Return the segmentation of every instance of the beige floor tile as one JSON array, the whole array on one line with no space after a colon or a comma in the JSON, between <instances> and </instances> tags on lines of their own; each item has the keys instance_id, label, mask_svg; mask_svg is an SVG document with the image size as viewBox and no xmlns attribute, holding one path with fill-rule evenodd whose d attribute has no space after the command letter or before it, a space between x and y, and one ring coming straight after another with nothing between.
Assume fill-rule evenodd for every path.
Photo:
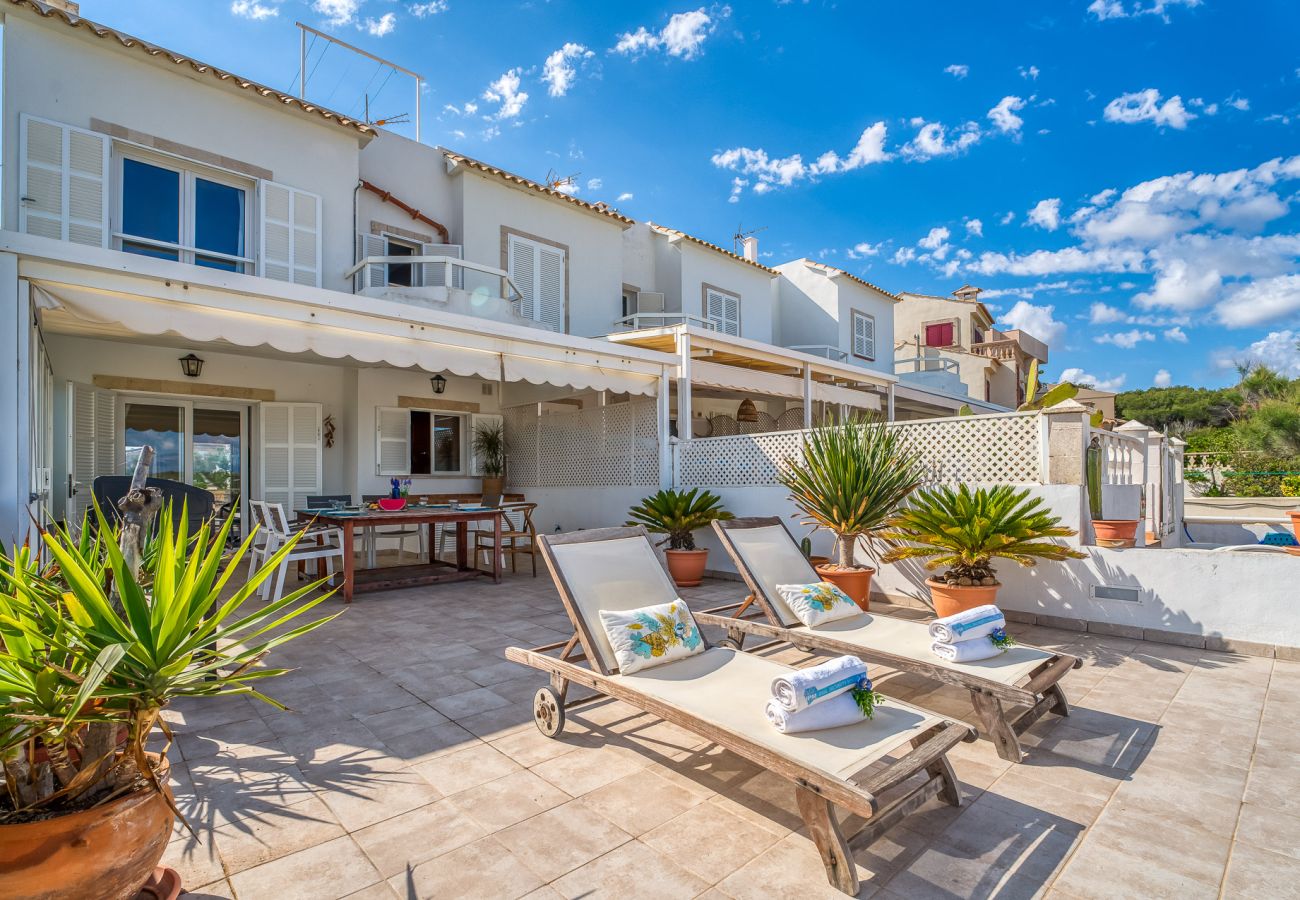
<instances>
[{"instance_id":1,"label":"beige floor tile","mask_svg":"<svg viewBox=\"0 0 1300 900\"><path fill-rule=\"evenodd\" d=\"M548 883L604 854L629 840L629 835L578 801L571 801L496 833L495 837L517 858Z\"/></svg>"},{"instance_id":2,"label":"beige floor tile","mask_svg":"<svg viewBox=\"0 0 1300 900\"><path fill-rule=\"evenodd\" d=\"M485 743L477 743L466 748L412 767L443 795L450 795L522 769L517 763Z\"/></svg>"},{"instance_id":3,"label":"beige floor tile","mask_svg":"<svg viewBox=\"0 0 1300 900\"><path fill-rule=\"evenodd\" d=\"M184 896L187 900L233 900L235 894L228 881L223 878L201 886L193 887L183 884Z\"/></svg>"},{"instance_id":4,"label":"beige floor tile","mask_svg":"<svg viewBox=\"0 0 1300 900\"><path fill-rule=\"evenodd\" d=\"M1080 900L1203 900L1211 900L1218 896L1218 886L1196 881L1147 857L1140 845L1132 853L1096 843L1089 835L1052 884L1053 888Z\"/></svg>"},{"instance_id":5,"label":"beige floor tile","mask_svg":"<svg viewBox=\"0 0 1300 900\"><path fill-rule=\"evenodd\" d=\"M508 900L529 894L543 886L543 881L494 837L488 835L443 855L416 865L388 879L389 886L402 898L496 898Z\"/></svg>"},{"instance_id":6,"label":"beige floor tile","mask_svg":"<svg viewBox=\"0 0 1300 900\"><path fill-rule=\"evenodd\" d=\"M1258 898L1272 898L1293 897L1300 893L1300 862L1295 857L1276 853L1238 842L1233 848L1223 891L1225 897Z\"/></svg>"},{"instance_id":7,"label":"beige floor tile","mask_svg":"<svg viewBox=\"0 0 1300 900\"><path fill-rule=\"evenodd\" d=\"M641 836L641 840L711 883L716 883L776 843L778 836L712 803L704 803L693 808Z\"/></svg>"},{"instance_id":8,"label":"beige floor tile","mask_svg":"<svg viewBox=\"0 0 1300 900\"><path fill-rule=\"evenodd\" d=\"M532 766L563 755L577 749L578 745L572 742L571 737L567 732L556 738L547 737L535 728L531 728L514 732L492 741L492 746L509 757L522 766Z\"/></svg>"},{"instance_id":9,"label":"beige floor tile","mask_svg":"<svg viewBox=\"0 0 1300 900\"><path fill-rule=\"evenodd\" d=\"M448 722L442 724L427 726L405 733L391 736L384 740L385 752L400 762L402 766L412 766L445 756L479 743L479 739L457 723Z\"/></svg>"},{"instance_id":10,"label":"beige floor tile","mask_svg":"<svg viewBox=\"0 0 1300 900\"><path fill-rule=\"evenodd\" d=\"M233 874L340 837L346 833L329 808L316 796L268 815L245 819L222 827L213 832L212 840L228 873Z\"/></svg>"},{"instance_id":11,"label":"beige floor tile","mask_svg":"<svg viewBox=\"0 0 1300 900\"><path fill-rule=\"evenodd\" d=\"M214 841L210 832L202 832L197 839L187 833L170 841L159 864L173 868L178 872L184 885L203 885L224 879L226 874Z\"/></svg>"},{"instance_id":12,"label":"beige floor tile","mask_svg":"<svg viewBox=\"0 0 1300 900\"><path fill-rule=\"evenodd\" d=\"M232 875L229 881L241 900L297 900L315 900L322 897L342 897L367 887L380 880L380 874L350 837L342 837Z\"/></svg>"},{"instance_id":13,"label":"beige floor tile","mask_svg":"<svg viewBox=\"0 0 1300 900\"><path fill-rule=\"evenodd\" d=\"M450 799L453 804L480 824L490 833L505 828L569 801L571 796L530 771L521 770L455 794Z\"/></svg>"},{"instance_id":14,"label":"beige floor tile","mask_svg":"<svg viewBox=\"0 0 1300 900\"><path fill-rule=\"evenodd\" d=\"M1182 827L1175 834L1162 830L1168 820L1144 810L1111 805L1090 829L1088 839L1090 843L1117 850L1138 851L1145 860L1165 867L1195 881L1216 887L1220 884L1227 861L1231 842L1231 832L1215 833L1202 828ZM1167 834L1167 839L1152 839L1153 835Z\"/></svg>"},{"instance_id":15,"label":"beige floor tile","mask_svg":"<svg viewBox=\"0 0 1300 900\"><path fill-rule=\"evenodd\" d=\"M582 802L623 830L634 836L639 836L703 802L705 797L661 776L651 767L626 776L587 793L582 798Z\"/></svg>"},{"instance_id":16,"label":"beige floor tile","mask_svg":"<svg viewBox=\"0 0 1300 900\"><path fill-rule=\"evenodd\" d=\"M425 861L456 849L485 835L487 831L449 800L442 800L401 814L355 832L352 836L384 878L388 878Z\"/></svg>"},{"instance_id":17,"label":"beige floor tile","mask_svg":"<svg viewBox=\"0 0 1300 900\"><path fill-rule=\"evenodd\" d=\"M346 829L355 831L413 809L420 808L441 798L441 793L415 771L400 770L395 772L381 773L363 783L344 790L324 790L319 795Z\"/></svg>"},{"instance_id":18,"label":"beige floor tile","mask_svg":"<svg viewBox=\"0 0 1300 900\"><path fill-rule=\"evenodd\" d=\"M644 758L615 753L605 746L595 749L583 748L532 766L532 771L572 796L577 797L624 777L641 771L646 765Z\"/></svg>"},{"instance_id":19,"label":"beige floor tile","mask_svg":"<svg viewBox=\"0 0 1300 900\"><path fill-rule=\"evenodd\" d=\"M629 841L560 878L551 885L561 896L575 900L579 898L607 898L611 900L636 900L651 896L658 900L689 899L697 896L709 887L708 883L682 868L672 859L638 841Z\"/></svg>"},{"instance_id":20,"label":"beige floor tile","mask_svg":"<svg viewBox=\"0 0 1300 900\"><path fill-rule=\"evenodd\" d=\"M790 834L728 875L716 887L723 895L741 900L829 900L843 900L845 895L830 884L816 847L811 840L801 834ZM871 897L879 886L873 882L872 873L859 866L858 875L863 886L857 897Z\"/></svg>"},{"instance_id":21,"label":"beige floor tile","mask_svg":"<svg viewBox=\"0 0 1300 900\"><path fill-rule=\"evenodd\" d=\"M1235 839L1258 848L1300 859L1300 816L1252 803L1247 803L1242 806Z\"/></svg>"}]
</instances>

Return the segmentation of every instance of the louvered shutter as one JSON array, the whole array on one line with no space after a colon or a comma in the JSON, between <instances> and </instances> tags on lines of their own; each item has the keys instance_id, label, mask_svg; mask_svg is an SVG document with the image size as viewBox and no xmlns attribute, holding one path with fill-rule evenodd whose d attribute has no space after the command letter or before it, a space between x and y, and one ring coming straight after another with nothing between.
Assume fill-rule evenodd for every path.
<instances>
[{"instance_id":1,"label":"louvered shutter","mask_svg":"<svg viewBox=\"0 0 1300 900\"><path fill-rule=\"evenodd\" d=\"M20 121L19 230L26 233L92 246L108 247L109 227L106 188L110 145L107 136L23 114Z\"/></svg>"},{"instance_id":2,"label":"louvered shutter","mask_svg":"<svg viewBox=\"0 0 1300 900\"><path fill-rule=\"evenodd\" d=\"M426 263L421 266L421 284L425 286L446 286L445 280L446 266L435 263ZM421 251L424 256L445 256L459 259L463 259L463 249L461 245L444 244L431 244L422 244ZM454 269L451 287L463 288L463 270Z\"/></svg>"},{"instance_id":3,"label":"louvered shutter","mask_svg":"<svg viewBox=\"0 0 1300 900\"><path fill-rule=\"evenodd\" d=\"M471 444L480 426L498 427L503 425L504 419L502 415L486 414L470 414L470 438ZM484 475L480 454L473 453L471 461L471 469L470 474L474 476L480 476Z\"/></svg>"},{"instance_id":4,"label":"louvered shutter","mask_svg":"<svg viewBox=\"0 0 1300 900\"><path fill-rule=\"evenodd\" d=\"M411 418L409 409L380 407L376 411L376 474L383 476L398 476L409 475L411 467L410 444L410 426Z\"/></svg>"},{"instance_id":5,"label":"louvered shutter","mask_svg":"<svg viewBox=\"0 0 1300 900\"><path fill-rule=\"evenodd\" d=\"M269 181L260 181L259 186L259 202L261 218L261 254L259 260L259 274L272 279L301 285L319 287L321 283L321 228L321 200L318 195Z\"/></svg>"},{"instance_id":6,"label":"louvered shutter","mask_svg":"<svg viewBox=\"0 0 1300 900\"><path fill-rule=\"evenodd\" d=\"M260 410L261 471L262 500L283 505L287 515L292 509L305 508L307 496L322 494L323 449L321 439L322 405L314 403L274 403L261 403Z\"/></svg>"},{"instance_id":7,"label":"louvered shutter","mask_svg":"<svg viewBox=\"0 0 1300 900\"><path fill-rule=\"evenodd\" d=\"M79 383L68 383L69 464L70 491L67 515L69 521L80 524L86 512L92 507L93 483L97 477L117 474L116 394Z\"/></svg>"},{"instance_id":8,"label":"louvered shutter","mask_svg":"<svg viewBox=\"0 0 1300 900\"><path fill-rule=\"evenodd\" d=\"M875 359L875 322L874 317L860 313L853 313L853 351L855 355L869 359Z\"/></svg>"},{"instance_id":9,"label":"louvered shutter","mask_svg":"<svg viewBox=\"0 0 1300 900\"><path fill-rule=\"evenodd\" d=\"M543 245L538 247L538 284L537 293L538 321L548 326L554 331L560 333L565 333L565 253L557 249Z\"/></svg>"},{"instance_id":10,"label":"louvered shutter","mask_svg":"<svg viewBox=\"0 0 1300 900\"><path fill-rule=\"evenodd\" d=\"M370 257L381 257L386 255L387 249L386 239L381 235L375 234L362 233L357 235L358 260ZM383 264L369 264L360 272L361 288L382 288L388 285L387 266Z\"/></svg>"},{"instance_id":11,"label":"louvered shutter","mask_svg":"<svg viewBox=\"0 0 1300 900\"><path fill-rule=\"evenodd\" d=\"M705 316L709 321L713 322L717 330L725 334L739 336L739 298L725 293L706 288Z\"/></svg>"},{"instance_id":12,"label":"louvered shutter","mask_svg":"<svg viewBox=\"0 0 1300 900\"><path fill-rule=\"evenodd\" d=\"M522 300L515 300L514 307L516 314L524 318L538 320L538 312L536 306L536 258L535 246L532 242L510 235L508 246L508 261L507 270L511 280L522 296Z\"/></svg>"}]
</instances>

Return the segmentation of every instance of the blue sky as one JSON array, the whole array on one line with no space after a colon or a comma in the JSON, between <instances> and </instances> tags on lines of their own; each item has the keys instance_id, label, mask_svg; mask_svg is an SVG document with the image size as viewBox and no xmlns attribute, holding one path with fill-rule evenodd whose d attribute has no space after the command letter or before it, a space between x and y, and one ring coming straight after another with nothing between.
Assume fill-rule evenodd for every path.
<instances>
[{"instance_id":1,"label":"blue sky","mask_svg":"<svg viewBox=\"0 0 1300 900\"><path fill-rule=\"evenodd\" d=\"M1229 383L1233 360L1262 360L1300 374L1300 47L1300 5L1218 0L1066 0L1050 3L756 1L716 5L466 0L135 0L82 0L82 14L285 90L297 85L299 19L424 74L424 137L536 179L574 175L577 194L728 246L736 228L757 229L765 262L808 256L848 269L891 290L946 293L966 282L980 285L1003 325L1023 327L1053 344L1049 375L1086 378L1112 388ZM357 113L368 86L375 116L414 111L412 83L317 43L310 56L310 99Z\"/></svg>"}]
</instances>

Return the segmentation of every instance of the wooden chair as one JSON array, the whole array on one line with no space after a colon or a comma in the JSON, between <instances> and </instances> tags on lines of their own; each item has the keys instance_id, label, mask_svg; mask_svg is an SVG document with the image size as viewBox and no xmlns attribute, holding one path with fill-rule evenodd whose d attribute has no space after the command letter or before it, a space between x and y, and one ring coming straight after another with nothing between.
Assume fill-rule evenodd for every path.
<instances>
[{"instance_id":1,"label":"wooden chair","mask_svg":"<svg viewBox=\"0 0 1300 900\"><path fill-rule=\"evenodd\" d=\"M551 682L535 694L533 712L536 725L548 737L558 737L564 726L566 708L610 696L693 732L791 782L801 816L821 856L830 885L854 896L860 885L850 848L869 844L934 796L954 806L961 804L960 788L946 754L957 743L975 740L974 728L892 699L877 706L873 717L858 724L817 732L784 735L772 726L764 714L773 678L793 670L789 667L725 644L706 645L704 652L630 674L622 674L599 619L600 610L624 611L675 600L679 594L658 559L643 527L594 529L571 534L540 536L540 550L576 631L570 640L531 649L506 648L506 658L548 673ZM867 820L857 834L848 837L842 832L836 806ZM596 692L596 696L570 702L566 693L571 682Z\"/></svg>"},{"instance_id":2,"label":"wooden chair","mask_svg":"<svg viewBox=\"0 0 1300 900\"><path fill-rule=\"evenodd\" d=\"M333 579L335 559L342 566L344 559L343 532L340 528L311 526L291 528L282 505L277 503L261 502L261 512L267 522L265 543L261 552L261 560L266 561L296 534L303 536L291 551L282 560L276 572L272 589L272 578L267 578L262 584L261 593L263 601L277 601L282 595L285 575L290 566L303 562L309 562L315 565L323 561L328 575ZM314 538L314 543L307 543L307 537Z\"/></svg>"},{"instance_id":3,"label":"wooden chair","mask_svg":"<svg viewBox=\"0 0 1300 900\"><path fill-rule=\"evenodd\" d=\"M524 554L530 556L533 578L537 575L537 556L539 552L535 527L532 521L532 514L538 503L514 503L500 505L505 519L499 547L494 547L494 531L479 528L473 531L475 560L482 553L500 552L503 566L508 554L512 573L517 572L517 555Z\"/></svg>"},{"instance_id":4,"label":"wooden chair","mask_svg":"<svg viewBox=\"0 0 1300 900\"><path fill-rule=\"evenodd\" d=\"M869 612L811 627L802 624L775 590L776 584L807 584L820 580L779 517L755 517L713 522L713 527L751 592L744 601L703 611L695 616L699 622L723 627L740 647L748 635L858 658L968 689L979 721L1003 758L1018 764L1024 759L1018 736L1047 712L1068 716L1069 706L1059 682L1069 670L1080 667L1083 661L1073 656L1027 645L1018 645L991 659L964 663L950 663L932 654L928 624ZM1009 718L1003 704L1028 707L1015 718Z\"/></svg>"},{"instance_id":5,"label":"wooden chair","mask_svg":"<svg viewBox=\"0 0 1300 900\"><path fill-rule=\"evenodd\" d=\"M406 541L412 538L416 540L418 557L423 558L428 551L429 545L425 528L421 525L407 525L384 529L368 527L366 549L368 567L374 568L376 564L376 553L378 539L397 539L399 558L406 553ZM363 495L363 503L373 503L389 495Z\"/></svg>"}]
</instances>

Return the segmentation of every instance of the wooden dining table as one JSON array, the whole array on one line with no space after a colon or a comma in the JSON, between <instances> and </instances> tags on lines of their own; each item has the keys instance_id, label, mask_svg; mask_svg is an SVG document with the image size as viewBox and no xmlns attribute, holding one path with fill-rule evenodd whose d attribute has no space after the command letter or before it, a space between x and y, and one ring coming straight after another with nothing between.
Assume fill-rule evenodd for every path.
<instances>
[{"instance_id":1,"label":"wooden dining table","mask_svg":"<svg viewBox=\"0 0 1300 900\"><path fill-rule=\"evenodd\" d=\"M502 576L501 553L492 552L493 563L490 570L478 568L470 557L468 526L474 522L489 522L494 535L494 546L500 546L504 510L496 507L467 507L413 506L397 511L371 510L296 510L299 523L312 522L341 529L343 539L343 600L350 604L355 593L489 577L499 584ZM353 551L357 530L383 527L393 525L429 526L428 560L412 565L357 567ZM456 563L437 560L434 548L434 525L454 525L456 530Z\"/></svg>"}]
</instances>

